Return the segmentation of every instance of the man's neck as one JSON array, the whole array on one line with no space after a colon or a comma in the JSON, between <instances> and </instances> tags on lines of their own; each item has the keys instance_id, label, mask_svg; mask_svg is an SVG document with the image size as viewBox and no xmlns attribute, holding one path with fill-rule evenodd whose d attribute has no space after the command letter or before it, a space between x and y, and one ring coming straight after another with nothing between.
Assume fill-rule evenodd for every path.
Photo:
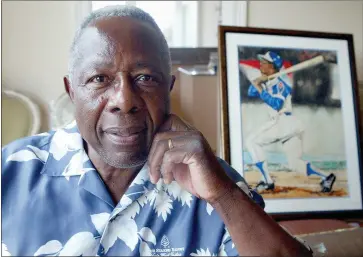
<instances>
[{"instance_id":1,"label":"man's neck","mask_svg":"<svg viewBox=\"0 0 363 257\"><path fill-rule=\"evenodd\" d=\"M107 187L115 204L117 204L128 188L140 170L141 170L142 166L135 168L116 168L111 166L103 161L101 157L92 149L88 148L88 155L93 164Z\"/></svg>"}]
</instances>

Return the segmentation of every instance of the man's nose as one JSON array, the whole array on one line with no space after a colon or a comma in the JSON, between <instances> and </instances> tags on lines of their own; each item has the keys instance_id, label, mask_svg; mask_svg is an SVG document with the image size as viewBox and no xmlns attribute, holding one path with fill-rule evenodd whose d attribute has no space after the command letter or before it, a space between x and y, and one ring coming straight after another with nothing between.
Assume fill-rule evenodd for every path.
<instances>
[{"instance_id":1,"label":"man's nose","mask_svg":"<svg viewBox=\"0 0 363 257\"><path fill-rule=\"evenodd\" d=\"M114 89L110 96L108 103L108 110L114 113L118 112L126 114L131 113L135 113L142 108L143 102L140 96L136 90L138 90L134 86L133 80L126 74L119 74L114 85Z\"/></svg>"}]
</instances>

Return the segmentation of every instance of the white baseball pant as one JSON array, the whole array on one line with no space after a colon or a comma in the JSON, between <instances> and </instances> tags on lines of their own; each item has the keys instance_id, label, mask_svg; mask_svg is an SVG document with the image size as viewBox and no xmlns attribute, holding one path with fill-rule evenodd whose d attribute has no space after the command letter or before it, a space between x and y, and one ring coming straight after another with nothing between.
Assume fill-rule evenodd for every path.
<instances>
[{"instance_id":1,"label":"white baseball pant","mask_svg":"<svg viewBox=\"0 0 363 257\"><path fill-rule=\"evenodd\" d=\"M274 119L272 119L265 123L257 130L253 132L247 137L246 144L247 149L250 153L254 163L265 161L266 157L263 148L265 146L277 142L281 142L288 161L289 168L294 171L297 171L302 173L306 173L306 163L301 159L303 151L302 150L302 135L304 128L300 120L292 115L281 114Z\"/></svg>"}]
</instances>

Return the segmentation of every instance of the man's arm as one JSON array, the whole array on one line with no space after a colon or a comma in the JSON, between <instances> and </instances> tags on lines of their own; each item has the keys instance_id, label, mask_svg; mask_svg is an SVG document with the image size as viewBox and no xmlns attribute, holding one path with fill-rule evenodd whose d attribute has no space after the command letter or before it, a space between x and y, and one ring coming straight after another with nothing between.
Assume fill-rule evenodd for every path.
<instances>
[{"instance_id":1,"label":"man's arm","mask_svg":"<svg viewBox=\"0 0 363 257\"><path fill-rule=\"evenodd\" d=\"M267 104L272 108L277 111L279 111L283 106L286 98L291 92L291 87L289 87L286 83L281 80L279 80L278 93L274 95L272 95L262 88L262 83L266 80L266 76L262 76L257 79L253 81L252 85L259 94L260 98Z\"/></svg>"},{"instance_id":2,"label":"man's arm","mask_svg":"<svg viewBox=\"0 0 363 257\"><path fill-rule=\"evenodd\" d=\"M255 256L312 256L312 253L302 244L291 236L283 229L269 216L265 213L261 207L252 201L250 197L243 192L240 188L231 183L230 189L222 196L211 203L224 222L237 249L240 255Z\"/></svg>"},{"instance_id":3,"label":"man's arm","mask_svg":"<svg viewBox=\"0 0 363 257\"><path fill-rule=\"evenodd\" d=\"M253 86L259 95L261 94L264 89L263 90L262 83L265 83L263 82L267 81L267 76L263 75L261 75L261 76L254 80L252 82L251 86Z\"/></svg>"},{"instance_id":4,"label":"man's arm","mask_svg":"<svg viewBox=\"0 0 363 257\"><path fill-rule=\"evenodd\" d=\"M255 87L251 84L248 89L248 96L251 97L260 97L260 94Z\"/></svg>"},{"instance_id":5,"label":"man's arm","mask_svg":"<svg viewBox=\"0 0 363 257\"><path fill-rule=\"evenodd\" d=\"M274 96L270 95L267 91L263 90L262 91L261 95L260 93L260 98L267 104L272 108L277 111L278 111L282 108L284 104L285 98L279 96L279 97Z\"/></svg>"},{"instance_id":6,"label":"man's arm","mask_svg":"<svg viewBox=\"0 0 363 257\"><path fill-rule=\"evenodd\" d=\"M224 169L217 159L208 143L200 132L174 115L170 115L161 127L155 136L149 154L148 160L150 179L152 183L157 183L161 177L167 185L174 180L184 189L197 197L209 202L218 212L227 227L240 255L267 256L311 256L306 247L291 236L264 212L262 208L252 201L247 194L242 191L226 173ZM261 242L269 242L262 245Z\"/></svg>"}]
</instances>

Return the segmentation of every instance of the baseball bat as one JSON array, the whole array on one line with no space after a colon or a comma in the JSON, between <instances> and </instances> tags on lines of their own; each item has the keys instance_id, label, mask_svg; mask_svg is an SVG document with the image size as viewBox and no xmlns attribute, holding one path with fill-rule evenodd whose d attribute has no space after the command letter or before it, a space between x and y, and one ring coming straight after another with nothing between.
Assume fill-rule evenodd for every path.
<instances>
[{"instance_id":1,"label":"baseball bat","mask_svg":"<svg viewBox=\"0 0 363 257\"><path fill-rule=\"evenodd\" d=\"M291 73L308 68L319 64L324 62L324 57L321 55L320 55L313 58L300 63L290 67L286 69L268 76L268 80L270 80L280 76L284 75L288 73Z\"/></svg>"}]
</instances>

